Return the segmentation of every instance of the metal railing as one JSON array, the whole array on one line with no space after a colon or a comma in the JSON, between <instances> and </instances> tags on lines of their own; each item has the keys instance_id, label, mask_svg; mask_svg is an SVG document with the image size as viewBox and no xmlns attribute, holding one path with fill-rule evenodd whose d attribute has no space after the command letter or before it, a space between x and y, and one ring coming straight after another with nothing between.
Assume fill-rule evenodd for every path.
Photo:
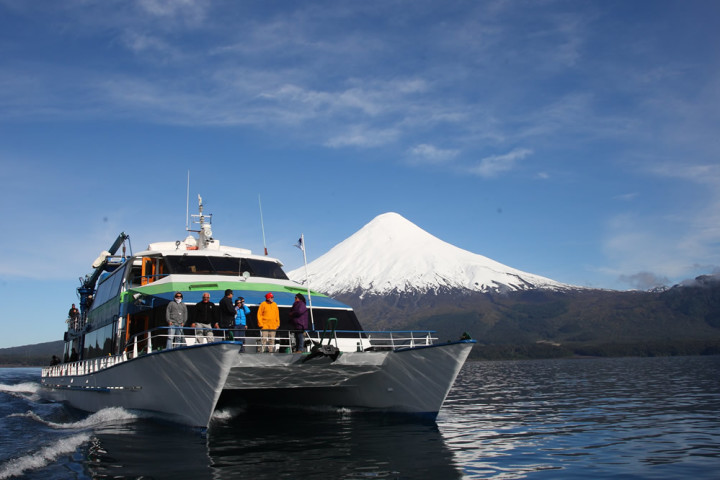
<instances>
[{"instance_id":1,"label":"metal railing","mask_svg":"<svg viewBox=\"0 0 720 480\"><path fill-rule=\"evenodd\" d=\"M64 363L42 368L41 377L56 377L84 375L96 372L123 362L127 360L127 356L124 352L122 355L109 356L105 357L99 357L91 359Z\"/></svg>"},{"instance_id":2,"label":"metal railing","mask_svg":"<svg viewBox=\"0 0 720 480\"><path fill-rule=\"evenodd\" d=\"M262 330L253 329L245 331L246 335L234 337L235 329L217 329L201 327L157 327L131 336L121 354L69 362L42 368L42 377L56 377L82 375L87 375L141 356L166 350L173 349L185 348L222 341L229 341L242 344L244 353L262 353L266 350L272 353L309 352L314 345L319 345L323 341L334 344L341 352L362 352L383 351L432 345L437 338L433 336L434 331L369 331L333 330L328 337L326 331L304 331L304 343L299 348L295 343L295 330L275 330L274 342L263 343ZM181 334L170 335L170 328L181 330Z\"/></svg>"}]
</instances>

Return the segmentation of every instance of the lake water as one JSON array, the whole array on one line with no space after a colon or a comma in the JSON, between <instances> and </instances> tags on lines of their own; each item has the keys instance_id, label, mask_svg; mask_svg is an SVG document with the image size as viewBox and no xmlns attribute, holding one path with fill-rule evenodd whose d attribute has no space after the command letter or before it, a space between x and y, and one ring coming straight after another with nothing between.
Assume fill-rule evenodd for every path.
<instances>
[{"instance_id":1,"label":"lake water","mask_svg":"<svg viewBox=\"0 0 720 480\"><path fill-rule=\"evenodd\" d=\"M664 478L718 478L720 467L720 357L692 357L473 362L466 364L435 423L388 415L369 415L345 410L218 412L206 434L158 423L118 408L88 414L40 400L37 396L39 369L0 369L0 478L60 479L71 478L197 478L449 479Z\"/></svg>"}]
</instances>

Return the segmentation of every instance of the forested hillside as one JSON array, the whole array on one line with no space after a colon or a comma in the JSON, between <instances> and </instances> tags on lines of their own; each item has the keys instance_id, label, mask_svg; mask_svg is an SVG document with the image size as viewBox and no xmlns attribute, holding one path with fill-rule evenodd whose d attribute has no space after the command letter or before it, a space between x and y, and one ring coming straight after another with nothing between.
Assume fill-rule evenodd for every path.
<instances>
[{"instance_id":1,"label":"forested hillside","mask_svg":"<svg viewBox=\"0 0 720 480\"><path fill-rule=\"evenodd\" d=\"M359 318L366 329L428 329L437 331L440 339L456 339L465 331L479 342L471 355L480 358L531 358L580 355L639 355L720 354L720 284L715 277L700 277L690 285L678 286L659 292L624 292L586 289L561 292L537 290L504 294L487 294L448 292L437 295L366 297L343 296L342 300L355 307Z\"/></svg>"}]
</instances>

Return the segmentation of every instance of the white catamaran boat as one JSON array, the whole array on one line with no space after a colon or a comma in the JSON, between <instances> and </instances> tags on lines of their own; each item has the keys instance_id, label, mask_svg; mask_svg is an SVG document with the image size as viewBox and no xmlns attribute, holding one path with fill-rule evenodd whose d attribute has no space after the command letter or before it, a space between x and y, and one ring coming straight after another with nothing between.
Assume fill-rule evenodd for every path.
<instances>
[{"instance_id":1,"label":"white catamaran boat","mask_svg":"<svg viewBox=\"0 0 720 480\"><path fill-rule=\"evenodd\" d=\"M151 243L145 251L125 256L125 244L130 238L122 232L109 252L104 252L94 265L95 271L80 281L80 317L68 319L63 363L42 369L41 392L44 396L90 412L113 406L139 410L185 425L206 428L216 406L341 407L376 411L409 413L435 417L475 342L469 339L436 344L432 331L363 331L351 307L288 279L279 260L267 256L253 255L249 250L221 245L211 234L212 215L204 214L200 198L200 214L192 216L199 229L182 241ZM232 289L236 298L242 296L250 308L245 339L234 339L219 328L210 333L191 326L195 306L207 292L215 304L223 297L226 289ZM263 353L255 312L267 293L272 293L280 311L281 320L273 353ZM302 345L297 345L287 316L297 293L309 294L312 325ZM165 311L177 291L182 293L191 315L182 335L169 339ZM123 255L115 255L122 244Z\"/></svg>"}]
</instances>

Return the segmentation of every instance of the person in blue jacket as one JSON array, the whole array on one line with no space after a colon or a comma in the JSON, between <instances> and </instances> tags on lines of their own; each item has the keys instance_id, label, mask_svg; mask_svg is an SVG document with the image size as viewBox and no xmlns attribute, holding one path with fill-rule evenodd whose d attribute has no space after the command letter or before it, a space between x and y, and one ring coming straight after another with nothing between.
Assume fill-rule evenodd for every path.
<instances>
[{"instance_id":1,"label":"person in blue jacket","mask_svg":"<svg viewBox=\"0 0 720 480\"><path fill-rule=\"evenodd\" d=\"M235 317L233 334L235 341L239 341L243 346L240 351L244 353L244 345L245 331L247 327L247 319L246 315L250 313L250 309L245 304L245 299L239 296L235 303L235 307L236 313Z\"/></svg>"}]
</instances>

